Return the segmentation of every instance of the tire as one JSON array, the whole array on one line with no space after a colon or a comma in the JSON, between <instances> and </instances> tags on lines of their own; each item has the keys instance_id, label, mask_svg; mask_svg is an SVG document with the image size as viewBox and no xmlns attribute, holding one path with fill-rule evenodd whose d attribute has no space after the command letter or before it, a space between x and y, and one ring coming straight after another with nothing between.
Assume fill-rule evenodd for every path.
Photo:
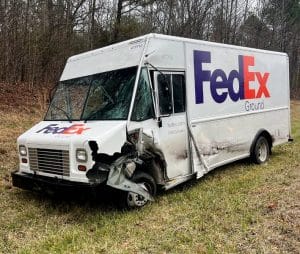
<instances>
[{"instance_id":1,"label":"tire","mask_svg":"<svg viewBox=\"0 0 300 254\"><path fill-rule=\"evenodd\" d=\"M262 164L268 161L270 154L270 146L268 141L264 136L260 136L256 141L254 148L252 152L252 160L257 164Z\"/></svg>"},{"instance_id":2,"label":"tire","mask_svg":"<svg viewBox=\"0 0 300 254\"><path fill-rule=\"evenodd\" d=\"M143 200L145 199L141 196L135 193L131 192L127 192L123 191L120 195L120 198L119 202L120 208L125 209L131 209L140 208L146 205L149 201L150 200ZM139 184L144 184L145 187L153 197L156 195L157 187L154 178L150 175L146 173L141 171L137 171L133 176L131 180L136 183Z\"/></svg>"}]
</instances>

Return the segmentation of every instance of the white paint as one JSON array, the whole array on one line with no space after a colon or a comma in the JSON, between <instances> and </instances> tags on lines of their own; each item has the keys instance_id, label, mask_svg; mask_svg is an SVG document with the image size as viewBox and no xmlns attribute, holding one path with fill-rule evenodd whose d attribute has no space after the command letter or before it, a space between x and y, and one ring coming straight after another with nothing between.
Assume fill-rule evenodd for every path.
<instances>
[{"instance_id":1,"label":"white paint","mask_svg":"<svg viewBox=\"0 0 300 254\"><path fill-rule=\"evenodd\" d=\"M288 66L287 54L281 53L188 39L154 34L150 34L135 39L78 55L72 57L68 60L60 80L65 80L132 66L143 67L146 62L165 72L181 71L185 73L186 80L187 113L162 117L162 128L158 128L157 119L149 119L143 122L121 121L88 121L85 125L88 129L80 135L44 134L36 132L50 124L57 124L61 126L71 126L69 122L41 122L19 137L18 144L23 144L29 147L56 149L69 149L70 153L71 173L68 179L72 181L88 182L84 172L78 172L75 156L76 148L84 148L90 152L87 142L95 139L99 145L100 152L110 154L119 152L126 139L126 129L130 131L137 128L142 128L148 135L152 133L155 145L164 153L167 165L167 175L172 180L167 184L167 188L190 178L194 172L199 177L216 167L249 156L250 147L257 132L262 129L266 130L272 135L275 145L288 141L290 133L290 117ZM271 97L251 100L253 108L247 111L245 104L246 100L234 102L228 99L220 105L212 99L208 82L204 85L204 104L195 104L195 75L193 54L194 50L211 51L211 63L203 63L203 69L212 71L216 69L223 69L227 75L232 70L238 70L238 55L255 56L255 67L250 67L250 70L270 73L268 85ZM193 144L188 136L188 126L193 134L207 166L203 165L198 157ZM20 172L32 173L28 166L20 163ZM90 154L86 167L91 167L93 163ZM153 101L158 104L157 91L155 91L155 97ZM181 155L186 149L188 158ZM154 106L158 118L158 105ZM134 83L136 92L138 82ZM258 83L250 83L255 87Z\"/></svg>"}]
</instances>

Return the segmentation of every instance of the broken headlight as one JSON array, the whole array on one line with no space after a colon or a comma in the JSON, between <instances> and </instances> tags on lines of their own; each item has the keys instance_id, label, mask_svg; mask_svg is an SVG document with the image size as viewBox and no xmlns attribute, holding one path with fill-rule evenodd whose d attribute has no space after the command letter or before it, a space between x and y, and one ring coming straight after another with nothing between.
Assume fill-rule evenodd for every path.
<instances>
[{"instance_id":1,"label":"broken headlight","mask_svg":"<svg viewBox=\"0 0 300 254\"><path fill-rule=\"evenodd\" d=\"M139 141L140 133L140 129L137 129L133 131L128 134L128 140L133 144L137 144Z\"/></svg>"}]
</instances>

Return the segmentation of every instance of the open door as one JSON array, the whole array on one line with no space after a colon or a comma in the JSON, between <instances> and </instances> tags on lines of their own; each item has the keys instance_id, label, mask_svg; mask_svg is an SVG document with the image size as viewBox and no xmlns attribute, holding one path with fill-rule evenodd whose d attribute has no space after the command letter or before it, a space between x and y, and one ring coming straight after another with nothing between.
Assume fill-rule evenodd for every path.
<instances>
[{"instance_id":1,"label":"open door","mask_svg":"<svg viewBox=\"0 0 300 254\"><path fill-rule=\"evenodd\" d=\"M163 72L154 71L155 90L157 91L156 102L157 104L161 122L160 121L159 136L161 149L163 150L167 164L167 177L170 179L191 174L190 160L189 155L188 135L187 126L186 107L185 76L184 72Z\"/></svg>"}]
</instances>

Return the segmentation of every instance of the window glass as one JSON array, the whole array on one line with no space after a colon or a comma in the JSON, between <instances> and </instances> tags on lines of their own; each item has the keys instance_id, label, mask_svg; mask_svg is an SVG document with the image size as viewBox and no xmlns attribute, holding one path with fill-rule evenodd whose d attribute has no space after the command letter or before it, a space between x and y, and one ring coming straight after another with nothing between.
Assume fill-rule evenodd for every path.
<instances>
[{"instance_id":1,"label":"window glass","mask_svg":"<svg viewBox=\"0 0 300 254\"><path fill-rule=\"evenodd\" d=\"M61 82L58 86L56 90L45 119L46 120L65 120L72 119L79 120L84 106L85 99L88 93L89 89L89 84L91 79L88 76L83 78L75 79Z\"/></svg>"},{"instance_id":2,"label":"window glass","mask_svg":"<svg viewBox=\"0 0 300 254\"><path fill-rule=\"evenodd\" d=\"M174 113L186 112L185 111L185 83L184 76L179 74L174 74L172 75L173 93L174 109Z\"/></svg>"},{"instance_id":3,"label":"window glass","mask_svg":"<svg viewBox=\"0 0 300 254\"><path fill-rule=\"evenodd\" d=\"M134 106L131 119L133 121L141 121L149 119L154 117L153 103L148 73L146 68L143 68L140 76L136 95L135 100Z\"/></svg>"},{"instance_id":4,"label":"window glass","mask_svg":"<svg viewBox=\"0 0 300 254\"><path fill-rule=\"evenodd\" d=\"M137 71L137 67L128 67L130 68L121 69L69 80L60 82L57 88L45 118L45 120L123 120L127 120L132 96Z\"/></svg>"},{"instance_id":5,"label":"window glass","mask_svg":"<svg viewBox=\"0 0 300 254\"><path fill-rule=\"evenodd\" d=\"M166 75L160 74L157 76L158 86L159 106L161 115L167 115L173 113L172 104L172 93L170 83L171 85L171 75L169 74L164 74Z\"/></svg>"},{"instance_id":6,"label":"window glass","mask_svg":"<svg viewBox=\"0 0 300 254\"><path fill-rule=\"evenodd\" d=\"M122 69L99 74L94 75L91 83L89 95L88 94L86 105L83 114L83 119L94 120L127 120L134 85L137 69L135 66L130 68Z\"/></svg>"}]
</instances>

